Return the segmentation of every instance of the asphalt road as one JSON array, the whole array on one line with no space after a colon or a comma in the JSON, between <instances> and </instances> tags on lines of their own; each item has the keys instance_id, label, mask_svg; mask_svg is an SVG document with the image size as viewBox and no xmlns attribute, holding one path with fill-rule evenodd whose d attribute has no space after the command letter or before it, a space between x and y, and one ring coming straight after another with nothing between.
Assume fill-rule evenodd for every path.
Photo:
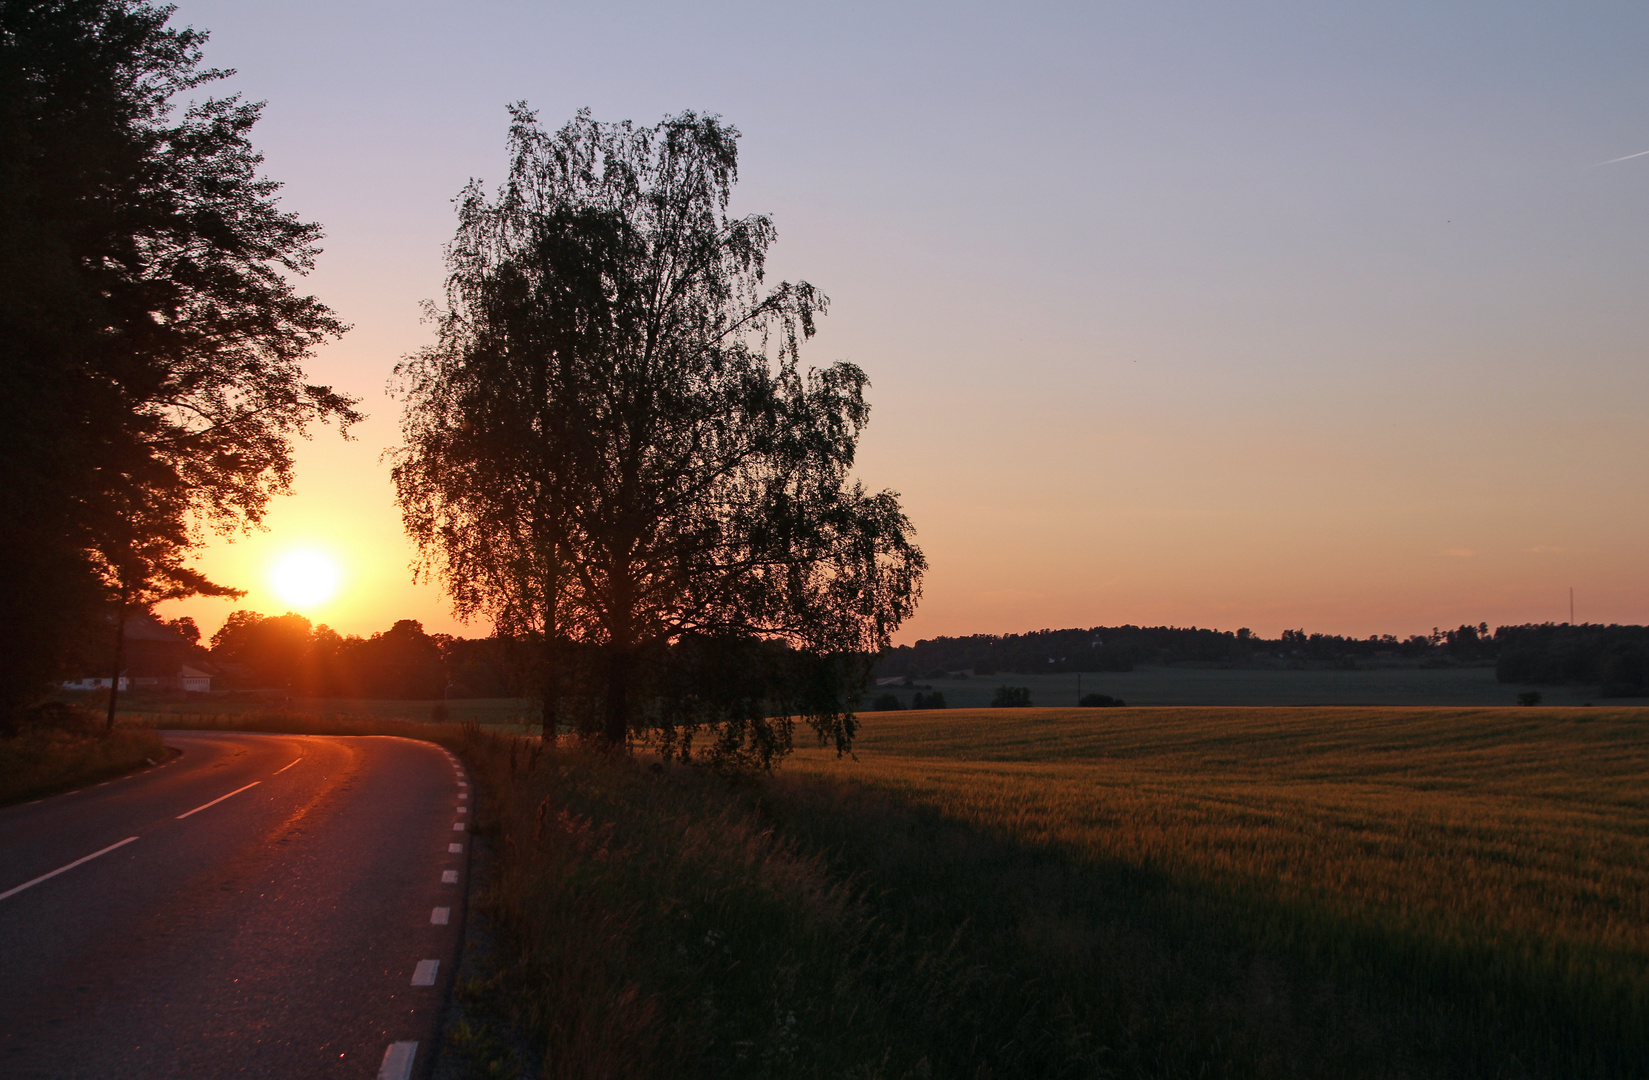
<instances>
[{"instance_id":1,"label":"asphalt road","mask_svg":"<svg viewBox=\"0 0 1649 1080\"><path fill-rule=\"evenodd\" d=\"M0 810L0 1078L28 1078L402 1078L424 1076L457 950L467 882L469 789L459 763L433 744L401 739L167 731L164 739L182 755L157 768L36 803Z\"/></svg>"}]
</instances>

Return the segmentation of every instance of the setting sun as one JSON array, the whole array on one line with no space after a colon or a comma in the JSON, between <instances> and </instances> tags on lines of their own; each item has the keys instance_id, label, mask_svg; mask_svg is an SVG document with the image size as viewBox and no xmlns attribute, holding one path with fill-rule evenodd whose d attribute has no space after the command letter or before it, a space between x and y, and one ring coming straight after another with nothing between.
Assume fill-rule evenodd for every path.
<instances>
[{"instance_id":1,"label":"setting sun","mask_svg":"<svg viewBox=\"0 0 1649 1080\"><path fill-rule=\"evenodd\" d=\"M301 607L319 604L331 598L339 585L339 571L334 561L326 555L313 551L300 551L289 554L276 563L270 573L270 582L277 594L288 603Z\"/></svg>"}]
</instances>

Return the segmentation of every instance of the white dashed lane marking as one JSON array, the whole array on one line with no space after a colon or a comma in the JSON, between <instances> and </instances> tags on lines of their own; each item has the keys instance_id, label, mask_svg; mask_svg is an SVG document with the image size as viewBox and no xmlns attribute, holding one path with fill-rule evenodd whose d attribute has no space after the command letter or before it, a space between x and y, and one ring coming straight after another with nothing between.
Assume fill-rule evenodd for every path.
<instances>
[{"instance_id":1,"label":"white dashed lane marking","mask_svg":"<svg viewBox=\"0 0 1649 1080\"><path fill-rule=\"evenodd\" d=\"M459 843L449 843L448 849L449 853L456 854L462 853L463 849L463 845Z\"/></svg>"},{"instance_id":2,"label":"white dashed lane marking","mask_svg":"<svg viewBox=\"0 0 1649 1080\"><path fill-rule=\"evenodd\" d=\"M297 759L287 765L282 767L282 769L276 771L273 775L278 775L297 764L300 759Z\"/></svg>"},{"instance_id":3,"label":"white dashed lane marking","mask_svg":"<svg viewBox=\"0 0 1649 1080\"><path fill-rule=\"evenodd\" d=\"M394 1042L388 1047L377 1075L378 1080L409 1080L418 1045L417 1041Z\"/></svg>"},{"instance_id":4,"label":"white dashed lane marking","mask_svg":"<svg viewBox=\"0 0 1649 1080\"><path fill-rule=\"evenodd\" d=\"M466 814L468 809L466 806L460 805L456 807L456 812L462 814Z\"/></svg>"},{"instance_id":5,"label":"white dashed lane marking","mask_svg":"<svg viewBox=\"0 0 1649 1080\"><path fill-rule=\"evenodd\" d=\"M459 800L468 800L468 792L461 792L457 795Z\"/></svg>"},{"instance_id":6,"label":"white dashed lane marking","mask_svg":"<svg viewBox=\"0 0 1649 1080\"><path fill-rule=\"evenodd\" d=\"M439 959L424 959L417 962L412 979L411 986L434 986L439 965Z\"/></svg>"},{"instance_id":7,"label":"white dashed lane marking","mask_svg":"<svg viewBox=\"0 0 1649 1080\"><path fill-rule=\"evenodd\" d=\"M454 870L443 871L442 878L442 884L456 884L458 879L458 872Z\"/></svg>"},{"instance_id":8,"label":"white dashed lane marking","mask_svg":"<svg viewBox=\"0 0 1649 1080\"><path fill-rule=\"evenodd\" d=\"M431 925L448 925L450 916L450 907L436 907L432 909L430 920Z\"/></svg>"},{"instance_id":9,"label":"white dashed lane marking","mask_svg":"<svg viewBox=\"0 0 1649 1080\"><path fill-rule=\"evenodd\" d=\"M211 807L233 796L258 785L262 781L255 781L238 789L177 816L178 821Z\"/></svg>"},{"instance_id":10,"label":"white dashed lane marking","mask_svg":"<svg viewBox=\"0 0 1649 1080\"><path fill-rule=\"evenodd\" d=\"M8 890L0 894L0 900L3 900L85 863L117 849L138 839L135 835L91 854L90 854Z\"/></svg>"},{"instance_id":11,"label":"white dashed lane marking","mask_svg":"<svg viewBox=\"0 0 1649 1080\"><path fill-rule=\"evenodd\" d=\"M455 822L453 825L453 831L465 831L465 822Z\"/></svg>"}]
</instances>

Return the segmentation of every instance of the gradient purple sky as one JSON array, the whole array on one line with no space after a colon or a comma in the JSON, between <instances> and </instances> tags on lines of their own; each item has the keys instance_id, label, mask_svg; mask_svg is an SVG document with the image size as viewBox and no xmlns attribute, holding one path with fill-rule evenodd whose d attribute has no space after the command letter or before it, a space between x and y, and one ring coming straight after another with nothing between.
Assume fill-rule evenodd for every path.
<instances>
[{"instance_id":1,"label":"gradient purple sky","mask_svg":"<svg viewBox=\"0 0 1649 1080\"><path fill-rule=\"evenodd\" d=\"M1571 584L1581 621L1649 622L1649 158L1596 165L1649 147L1649 12L1641 4L665 4L182 1L173 20L211 31L207 62L239 70L228 86L269 104L254 137L289 209L326 226L326 254L306 285L356 328L312 362L313 375L361 395L372 418L347 445L325 430L301 448L296 494L273 508L267 531L208 546L201 564L267 614L288 608L265 585L269 564L295 547L328 551L343 567L345 588L305 614L347 632L372 633L405 616L460 633L435 587L413 584L382 451L396 440L399 406L384 394L391 366L430 338L418 302L440 295L455 196L468 178L502 179L507 102L525 98L553 128L587 105L599 119L651 122L684 108L719 113L744 132L736 211L772 213L780 232L771 270L820 285L834 304L809 352L816 364L850 358L870 373L874 411L857 470L869 486L900 491L931 563L924 604L898 638L1125 623L1408 634L1460 623L1565 620ZM213 629L236 604L198 599L166 607Z\"/></svg>"}]
</instances>

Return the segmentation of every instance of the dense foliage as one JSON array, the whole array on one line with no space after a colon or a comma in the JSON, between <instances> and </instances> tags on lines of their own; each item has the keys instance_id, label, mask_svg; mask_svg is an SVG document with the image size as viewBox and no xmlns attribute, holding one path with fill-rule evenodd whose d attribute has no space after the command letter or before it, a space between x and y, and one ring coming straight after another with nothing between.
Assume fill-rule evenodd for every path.
<instances>
[{"instance_id":1,"label":"dense foliage","mask_svg":"<svg viewBox=\"0 0 1649 1080\"><path fill-rule=\"evenodd\" d=\"M262 107L229 96L177 105L177 99L229 73L200 67L203 32L166 26L172 10L135 0L3 0L0 20L0 507L0 711L28 705L93 633L95 652L113 645L114 612L181 595L233 592L202 577L185 562L203 526L231 527L259 520L270 497L290 485L292 437L316 420L357 420L351 399L305 380L300 364L317 344L345 329L325 306L292 290L288 279L311 268L320 228L281 211L248 137Z\"/></svg>"},{"instance_id":2,"label":"dense foliage","mask_svg":"<svg viewBox=\"0 0 1649 1080\"><path fill-rule=\"evenodd\" d=\"M713 117L685 113L648 129L579 117L551 136L524 106L513 108L510 177L494 198L475 182L463 194L438 342L396 369L406 406L394 477L406 527L461 616L484 615L504 634L541 643L547 729L570 707L581 730L621 745L640 724L660 732L665 754L692 757L696 745L719 763L765 766L789 751L794 715L841 749L849 745L863 657L878 652L915 605L924 563L895 495L867 492L849 477L858 437L868 418L864 373L848 363L803 370L799 352L827 301L806 283L765 285L763 264L776 234L769 218L728 216L739 134Z\"/></svg>"}]
</instances>

